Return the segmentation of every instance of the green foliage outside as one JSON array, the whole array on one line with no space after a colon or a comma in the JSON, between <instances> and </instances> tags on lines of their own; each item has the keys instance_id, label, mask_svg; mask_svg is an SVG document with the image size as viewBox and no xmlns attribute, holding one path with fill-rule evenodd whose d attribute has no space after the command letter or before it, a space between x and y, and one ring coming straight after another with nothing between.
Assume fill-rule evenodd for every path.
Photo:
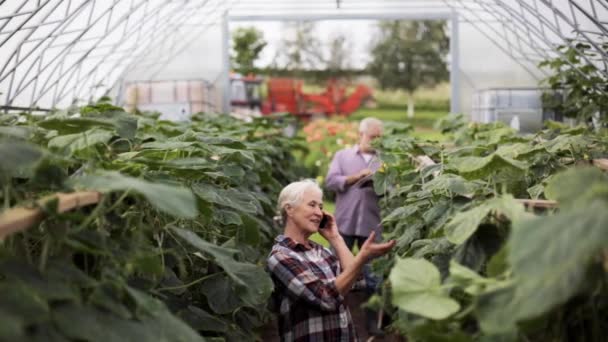
<instances>
[{"instance_id":1,"label":"green foliage outside","mask_svg":"<svg viewBox=\"0 0 608 342\"><path fill-rule=\"evenodd\" d=\"M435 129L434 125L436 121L449 115L449 83L443 83L431 88L421 88L416 91L413 96L418 109L414 117L407 116L407 94L402 90L374 90L374 96L376 103L376 108L370 108L362 107L350 116L348 120L360 120L368 116L372 116L386 122L390 121L410 124L414 128L410 134L415 137L422 139L441 141L446 138L439 130Z\"/></svg>"},{"instance_id":2,"label":"green foliage outside","mask_svg":"<svg viewBox=\"0 0 608 342\"><path fill-rule=\"evenodd\" d=\"M608 105L608 80L605 75L594 63L600 64L601 58L592 52L590 45L585 43L576 43L571 39L567 45L561 45L556 48L561 53L556 57L539 63L539 67L548 68L553 74L542 81L544 84L550 87L553 91L543 93L543 106L547 109L552 110L566 117L574 118L582 122L591 122L591 118L596 114L600 114L600 120L606 123L606 109ZM603 49L604 53L608 53L608 42L598 38L598 44Z\"/></svg>"},{"instance_id":3,"label":"green foliage outside","mask_svg":"<svg viewBox=\"0 0 608 342\"><path fill-rule=\"evenodd\" d=\"M246 75L257 72L254 64L267 43L264 39L262 32L252 27L250 28L237 28L232 34L232 53L231 58L232 64L232 68L243 75Z\"/></svg>"},{"instance_id":4,"label":"green foliage outside","mask_svg":"<svg viewBox=\"0 0 608 342\"><path fill-rule=\"evenodd\" d=\"M385 21L379 23L379 35L372 44L371 53L372 60L368 66L369 73L377 79L381 89L404 89L408 95L408 116L413 116L414 106L413 93L422 86L431 87L448 79L449 75L447 68L446 57L449 50L449 39L446 33L446 23L442 21Z\"/></svg>"}]
</instances>

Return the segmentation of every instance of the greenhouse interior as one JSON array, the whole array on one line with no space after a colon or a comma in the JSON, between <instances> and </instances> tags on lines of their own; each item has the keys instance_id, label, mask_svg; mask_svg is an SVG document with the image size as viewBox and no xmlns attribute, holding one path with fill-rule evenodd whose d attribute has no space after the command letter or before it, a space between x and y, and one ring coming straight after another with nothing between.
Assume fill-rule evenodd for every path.
<instances>
[{"instance_id":1,"label":"greenhouse interior","mask_svg":"<svg viewBox=\"0 0 608 342\"><path fill-rule=\"evenodd\" d=\"M608 2L604 0L83 0L0 0L0 290L0 341L605 341L608 334Z\"/></svg>"}]
</instances>

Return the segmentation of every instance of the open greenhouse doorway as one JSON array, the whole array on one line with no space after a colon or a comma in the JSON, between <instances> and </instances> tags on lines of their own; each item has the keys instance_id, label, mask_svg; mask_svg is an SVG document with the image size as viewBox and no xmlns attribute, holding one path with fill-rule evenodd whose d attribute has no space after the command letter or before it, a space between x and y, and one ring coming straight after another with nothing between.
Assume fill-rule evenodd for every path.
<instances>
[{"instance_id":1,"label":"open greenhouse doorway","mask_svg":"<svg viewBox=\"0 0 608 342\"><path fill-rule=\"evenodd\" d=\"M235 81L235 76L232 69L231 56L231 46L233 35L230 24L244 25L254 25L261 22L268 23L281 23L292 22L296 23L343 22L353 21L398 22L441 21L446 23L449 40L449 51L447 55L447 62L449 73L449 85L444 84L449 95L449 113L460 113L460 81L458 72L453 72L459 70L459 53L458 44L459 40L458 17L457 12L440 12L436 13L397 13L389 15L385 14L339 15L320 15L316 14L288 15L257 15L235 16L226 15L224 19L223 36L223 104L223 112L230 112L234 105L244 104L251 107L259 106L260 110L265 110L263 96L268 95L261 79L245 75L237 75L236 77L243 77L243 81ZM354 38L358 40L364 40L368 45L371 36ZM407 107L404 107L399 115L406 115ZM252 99L251 94L256 94ZM346 108L347 111L353 108Z\"/></svg>"}]
</instances>

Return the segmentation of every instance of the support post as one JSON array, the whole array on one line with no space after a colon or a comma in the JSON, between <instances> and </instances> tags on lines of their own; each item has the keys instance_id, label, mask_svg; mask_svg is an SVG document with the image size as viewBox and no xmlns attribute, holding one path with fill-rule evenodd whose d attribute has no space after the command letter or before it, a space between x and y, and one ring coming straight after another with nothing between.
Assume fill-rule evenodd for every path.
<instances>
[{"instance_id":1,"label":"support post","mask_svg":"<svg viewBox=\"0 0 608 342\"><path fill-rule=\"evenodd\" d=\"M225 12L222 19L222 28L223 50L223 62L222 85L222 90L223 88L222 97L223 101L222 106L222 111L226 114L230 113L231 108L230 107L230 56L229 52L230 46L229 19L227 11Z\"/></svg>"},{"instance_id":2,"label":"support post","mask_svg":"<svg viewBox=\"0 0 608 342\"><path fill-rule=\"evenodd\" d=\"M455 114L459 113L461 109L460 102L460 73L459 34L459 19L457 11L452 11L451 20L450 52L451 59L450 64L450 85L451 89L450 100L450 113Z\"/></svg>"}]
</instances>

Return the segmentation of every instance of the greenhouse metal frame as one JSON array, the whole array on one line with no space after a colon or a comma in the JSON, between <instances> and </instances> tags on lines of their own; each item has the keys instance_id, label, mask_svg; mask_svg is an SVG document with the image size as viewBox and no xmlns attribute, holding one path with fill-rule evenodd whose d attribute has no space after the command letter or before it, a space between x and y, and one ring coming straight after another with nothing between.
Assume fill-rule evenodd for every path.
<instances>
[{"instance_id":1,"label":"greenhouse metal frame","mask_svg":"<svg viewBox=\"0 0 608 342\"><path fill-rule=\"evenodd\" d=\"M608 54L601 45L608 32L608 2L600 0L445 0L423 1L393 0L374 1L360 0L331 0L291 1L248 0L235 1L207 0L203 1L115 0L108 2L92 0L2 0L0 4L0 100L3 110L47 110L86 102L117 91L128 81L124 76L127 71L140 70L151 81L178 55L209 30L226 27L230 20L250 18L297 19L344 19L365 17L420 18L445 13L455 13L460 25L468 25L478 31L534 78L539 80L548 75L537 66L540 61L560 55L557 46L565 44L577 50L577 43L587 43L591 48L595 57L581 56L586 63L596 65L601 76L608 77ZM215 79L223 80L225 88L227 69L225 65L218 70ZM461 36L454 40L453 46L457 46L466 37ZM225 89L222 93L225 111L228 96ZM227 58L227 47L224 42L222 55Z\"/></svg>"}]
</instances>

